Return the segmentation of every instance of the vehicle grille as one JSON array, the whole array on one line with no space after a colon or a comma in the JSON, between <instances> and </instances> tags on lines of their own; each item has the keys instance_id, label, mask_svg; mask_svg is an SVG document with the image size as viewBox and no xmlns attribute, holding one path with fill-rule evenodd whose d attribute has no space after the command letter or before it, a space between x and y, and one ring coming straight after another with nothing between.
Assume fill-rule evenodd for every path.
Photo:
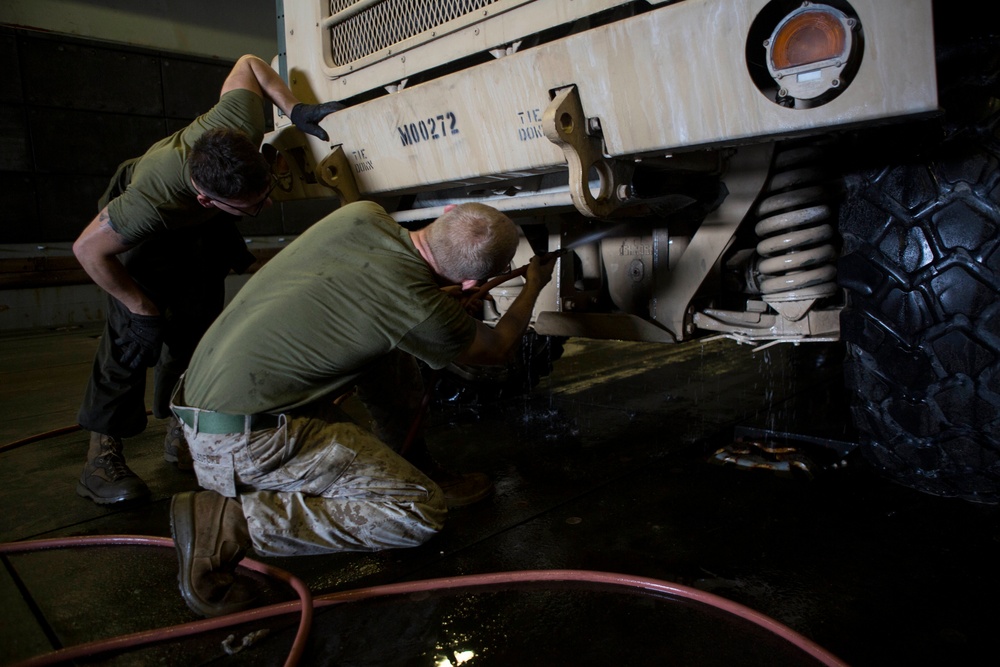
<instances>
[{"instance_id":1,"label":"vehicle grille","mask_svg":"<svg viewBox=\"0 0 1000 667\"><path fill-rule=\"evenodd\" d=\"M432 2L425 0L383 0L330 28L331 55L335 67L346 65L457 18L492 4L498 0L436 0ZM361 0L330 0L331 16L356 4Z\"/></svg>"}]
</instances>

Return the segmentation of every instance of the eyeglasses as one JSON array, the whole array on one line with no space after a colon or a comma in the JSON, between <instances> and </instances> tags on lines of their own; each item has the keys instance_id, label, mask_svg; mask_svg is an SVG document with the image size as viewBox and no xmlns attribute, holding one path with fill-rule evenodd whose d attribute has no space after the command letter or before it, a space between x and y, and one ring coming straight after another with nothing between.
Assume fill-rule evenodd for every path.
<instances>
[{"instance_id":1,"label":"eyeglasses","mask_svg":"<svg viewBox=\"0 0 1000 667\"><path fill-rule=\"evenodd\" d=\"M210 200L234 210L248 217L257 217L265 206L275 188L279 185L279 179L272 172L270 175L271 180L271 184L261 200L251 207L245 208L211 197L203 192L198 192Z\"/></svg>"}]
</instances>

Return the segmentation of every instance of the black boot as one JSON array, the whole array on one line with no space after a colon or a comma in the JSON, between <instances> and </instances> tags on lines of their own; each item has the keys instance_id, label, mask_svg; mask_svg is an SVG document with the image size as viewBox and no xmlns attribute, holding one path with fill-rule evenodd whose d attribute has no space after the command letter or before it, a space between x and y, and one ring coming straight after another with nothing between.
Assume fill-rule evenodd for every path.
<instances>
[{"instance_id":1,"label":"black boot","mask_svg":"<svg viewBox=\"0 0 1000 667\"><path fill-rule=\"evenodd\" d=\"M78 495L90 499L99 504L109 504L142 498L148 496L150 492L146 484L126 465L121 439L97 433L91 433L87 459L76 489Z\"/></svg>"}]
</instances>

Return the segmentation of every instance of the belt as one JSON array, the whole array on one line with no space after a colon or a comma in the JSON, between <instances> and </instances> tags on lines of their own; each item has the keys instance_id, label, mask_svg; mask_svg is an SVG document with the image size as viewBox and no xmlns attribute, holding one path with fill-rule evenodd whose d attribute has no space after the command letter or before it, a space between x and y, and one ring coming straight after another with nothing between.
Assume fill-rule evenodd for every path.
<instances>
[{"instance_id":1,"label":"belt","mask_svg":"<svg viewBox=\"0 0 1000 667\"><path fill-rule=\"evenodd\" d=\"M260 430L277 427L279 423L279 415L264 413L249 415L230 414L206 410L199 410L173 405L172 409L176 416L189 427L194 428L197 420L197 429L198 433L216 434L243 433L247 427L247 419L249 416L249 426L251 430Z\"/></svg>"}]
</instances>

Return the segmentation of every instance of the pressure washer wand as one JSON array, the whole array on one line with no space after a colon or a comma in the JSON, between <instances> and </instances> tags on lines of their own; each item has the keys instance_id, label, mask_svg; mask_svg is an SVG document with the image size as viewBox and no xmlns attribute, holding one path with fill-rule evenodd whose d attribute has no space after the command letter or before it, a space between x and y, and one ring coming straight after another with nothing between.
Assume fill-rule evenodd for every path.
<instances>
[{"instance_id":1,"label":"pressure washer wand","mask_svg":"<svg viewBox=\"0 0 1000 667\"><path fill-rule=\"evenodd\" d=\"M467 302L478 300L482 300L490 290L499 285L526 274L529 265L526 265L507 273L491 279L478 288L474 293L467 298ZM553 257L560 257L569 251L565 248L560 248L540 255L546 261Z\"/></svg>"}]
</instances>

